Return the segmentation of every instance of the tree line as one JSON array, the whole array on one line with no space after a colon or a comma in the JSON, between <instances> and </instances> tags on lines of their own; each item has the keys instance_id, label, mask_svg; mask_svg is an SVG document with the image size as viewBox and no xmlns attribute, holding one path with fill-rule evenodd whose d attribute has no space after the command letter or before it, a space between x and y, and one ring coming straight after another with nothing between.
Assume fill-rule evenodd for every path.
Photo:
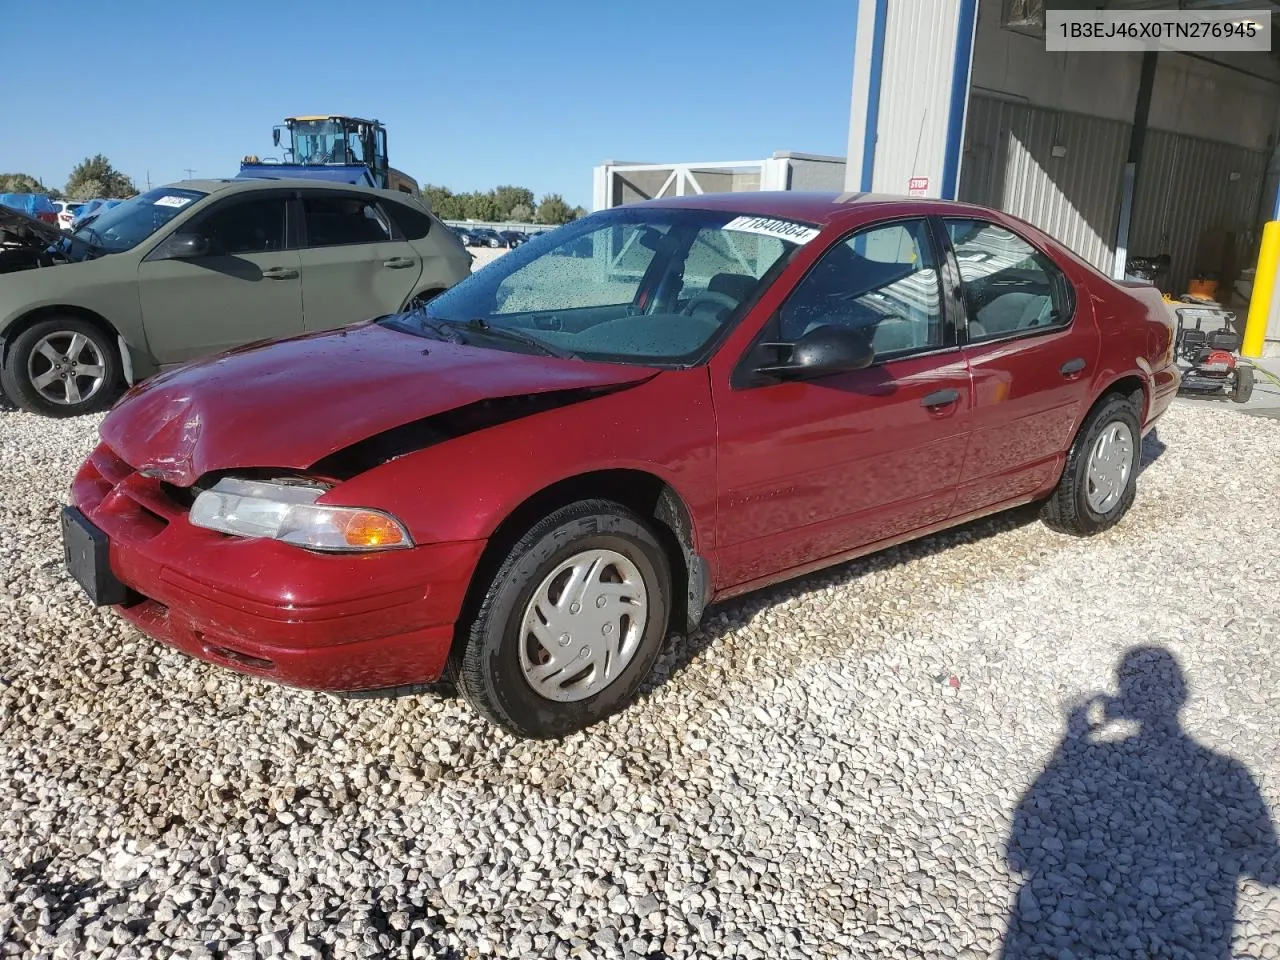
<instances>
[{"instance_id":1,"label":"tree line","mask_svg":"<svg viewBox=\"0 0 1280 960\"><path fill-rule=\"evenodd\" d=\"M138 192L133 180L116 169L103 154L86 158L74 167L64 186L60 188L43 184L37 177L23 173L0 174L0 193L28 193L45 194L56 199L86 200L100 198L109 199L129 197Z\"/></svg>"},{"instance_id":2,"label":"tree line","mask_svg":"<svg viewBox=\"0 0 1280 960\"><path fill-rule=\"evenodd\" d=\"M571 208L559 193L545 194L537 203L532 191L523 187L504 185L485 191L455 193L447 187L429 184L421 190L422 199L439 218L446 220L472 220L494 222L535 222L540 224L559 225L586 215L587 211L580 206Z\"/></svg>"},{"instance_id":3,"label":"tree line","mask_svg":"<svg viewBox=\"0 0 1280 960\"><path fill-rule=\"evenodd\" d=\"M447 220L472 220L494 222L531 222L558 226L587 214L582 206L570 207L559 193L547 193L538 201L532 191L524 187L504 185L485 191L455 193L446 187L428 184L421 190L421 198L438 217ZM103 154L86 158L76 165L62 188L44 184L37 177L24 173L0 174L0 193L34 193L76 200L130 197L138 192L133 180L115 168Z\"/></svg>"}]
</instances>

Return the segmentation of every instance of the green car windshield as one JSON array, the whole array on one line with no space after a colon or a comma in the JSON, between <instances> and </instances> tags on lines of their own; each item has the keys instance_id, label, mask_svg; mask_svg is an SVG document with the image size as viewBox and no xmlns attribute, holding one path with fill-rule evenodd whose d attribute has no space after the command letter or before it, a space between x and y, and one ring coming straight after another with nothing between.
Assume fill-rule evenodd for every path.
<instances>
[{"instance_id":1,"label":"green car windshield","mask_svg":"<svg viewBox=\"0 0 1280 960\"><path fill-rule=\"evenodd\" d=\"M743 314L800 245L819 231L808 225L713 210L666 208L606 210L540 235L516 247L414 313L388 318L383 323L426 336L445 336L481 346L613 362L676 366L699 362L719 335Z\"/></svg>"},{"instance_id":2,"label":"green car windshield","mask_svg":"<svg viewBox=\"0 0 1280 960\"><path fill-rule=\"evenodd\" d=\"M102 212L74 232L74 237L103 252L116 253L131 249L148 238L195 202L208 195L203 192L187 189L158 188L136 196Z\"/></svg>"}]
</instances>

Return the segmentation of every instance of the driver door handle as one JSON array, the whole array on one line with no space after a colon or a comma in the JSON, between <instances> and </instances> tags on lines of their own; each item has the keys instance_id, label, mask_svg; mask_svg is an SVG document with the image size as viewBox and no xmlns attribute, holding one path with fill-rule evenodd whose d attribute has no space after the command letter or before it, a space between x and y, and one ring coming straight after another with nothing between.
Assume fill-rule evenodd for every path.
<instances>
[{"instance_id":1,"label":"driver door handle","mask_svg":"<svg viewBox=\"0 0 1280 960\"><path fill-rule=\"evenodd\" d=\"M1073 379L1085 369L1086 365L1086 361L1082 358L1075 358L1063 364L1060 368L1060 372L1062 376L1069 379Z\"/></svg>"},{"instance_id":2,"label":"driver door handle","mask_svg":"<svg viewBox=\"0 0 1280 960\"><path fill-rule=\"evenodd\" d=\"M382 266L393 269L400 269L414 266L416 261L410 258L396 257L382 261Z\"/></svg>"},{"instance_id":3,"label":"driver door handle","mask_svg":"<svg viewBox=\"0 0 1280 960\"><path fill-rule=\"evenodd\" d=\"M269 279L290 279L297 278L299 274L298 270L290 267L274 267L266 269L262 272L263 277Z\"/></svg>"},{"instance_id":4,"label":"driver door handle","mask_svg":"<svg viewBox=\"0 0 1280 960\"><path fill-rule=\"evenodd\" d=\"M930 408L936 408L948 406L957 402L960 397L959 391L953 388L946 388L929 394L924 397L921 402L923 407Z\"/></svg>"}]
</instances>

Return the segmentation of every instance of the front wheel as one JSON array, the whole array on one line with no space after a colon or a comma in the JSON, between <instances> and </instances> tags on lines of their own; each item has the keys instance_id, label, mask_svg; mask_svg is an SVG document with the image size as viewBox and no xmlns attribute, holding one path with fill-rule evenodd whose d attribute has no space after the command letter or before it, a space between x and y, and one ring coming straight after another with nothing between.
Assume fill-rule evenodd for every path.
<instances>
[{"instance_id":1,"label":"front wheel","mask_svg":"<svg viewBox=\"0 0 1280 960\"><path fill-rule=\"evenodd\" d=\"M404 312L412 312L420 309L425 306L443 291L437 290L429 290L415 294L409 299L405 305Z\"/></svg>"},{"instance_id":2,"label":"front wheel","mask_svg":"<svg viewBox=\"0 0 1280 960\"><path fill-rule=\"evenodd\" d=\"M1102 532L1117 523L1129 509L1135 499L1141 440L1140 415L1129 398L1114 394L1103 398L1085 420L1070 448L1062 476L1056 489L1043 508L1042 519L1052 528L1078 536L1086 536Z\"/></svg>"},{"instance_id":3,"label":"front wheel","mask_svg":"<svg viewBox=\"0 0 1280 960\"><path fill-rule=\"evenodd\" d=\"M588 500L563 507L534 525L515 545L490 580L455 660L454 670L460 692L481 715L520 737L559 738L591 725L626 706L652 667L667 632L671 590L669 559L648 525L631 511L612 501Z\"/></svg>"},{"instance_id":4,"label":"front wheel","mask_svg":"<svg viewBox=\"0 0 1280 960\"><path fill-rule=\"evenodd\" d=\"M121 379L119 355L111 339L95 325L77 317L54 317L37 323L18 335L9 346L0 375L0 385L13 402L27 411L62 418L97 412L110 406L118 393Z\"/></svg>"}]
</instances>

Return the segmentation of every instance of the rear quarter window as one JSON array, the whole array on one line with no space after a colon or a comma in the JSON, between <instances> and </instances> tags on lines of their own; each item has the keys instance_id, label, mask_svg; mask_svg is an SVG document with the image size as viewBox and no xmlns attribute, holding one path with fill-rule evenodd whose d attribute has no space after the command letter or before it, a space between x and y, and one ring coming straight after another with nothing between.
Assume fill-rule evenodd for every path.
<instances>
[{"instance_id":1,"label":"rear quarter window","mask_svg":"<svg viewBox=\"0 0 1280 960\"><path fill-rule=\"evenodd\" d=\"M385 202L383 205L386 212L394 222L406 240L417 240L427 236L431 229L432 224L431 217L424 212L415 209L407 205L393 202Z\"/></svg>"}]
</instances>

